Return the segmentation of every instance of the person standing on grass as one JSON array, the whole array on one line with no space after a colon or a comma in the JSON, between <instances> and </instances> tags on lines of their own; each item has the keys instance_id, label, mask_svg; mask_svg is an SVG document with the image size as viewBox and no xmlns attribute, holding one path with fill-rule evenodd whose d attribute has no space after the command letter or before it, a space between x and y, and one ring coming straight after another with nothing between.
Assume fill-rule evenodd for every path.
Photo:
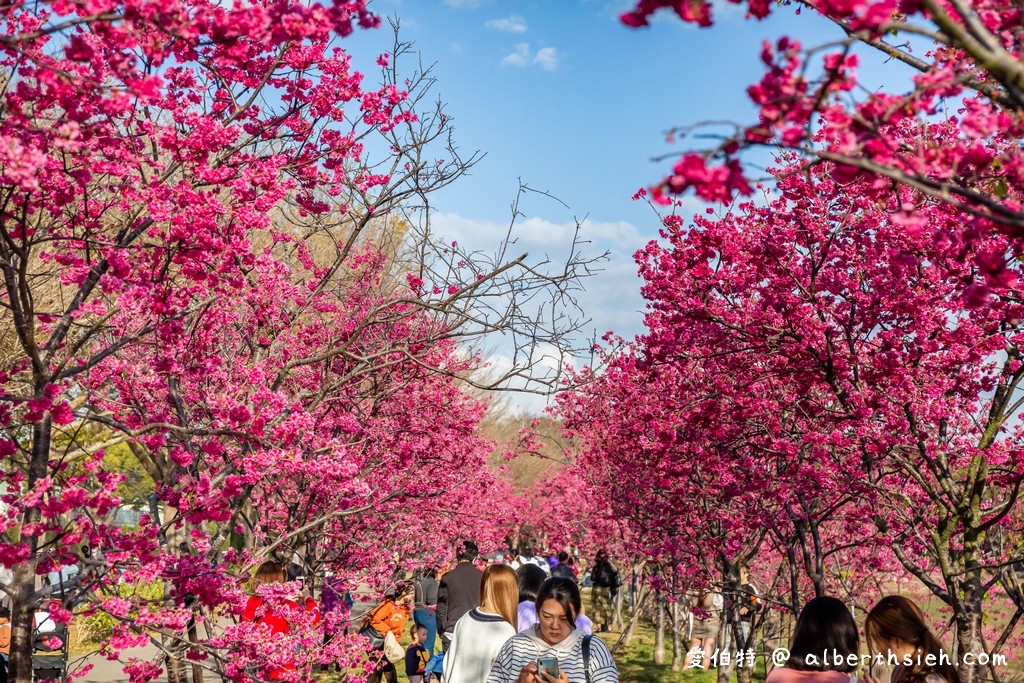
<instances>
[{"instance_id":1,"label":"person standing on grass","mask_svg":"<svg viewBox=\"0 0 1024 683\"><path fill-rule=\"evenodd\" d=\"M558 562L551 567L551 577L557 577L568 578L574 581L576 580L576 575L569 563L569 555L566 551L562 551L557 555Z\"/></svg>"},{"instance_id":2,"label":"person standing on grass","mask_svg":"<svg viewBox=\"0 0 1024 683\"><path fill-rule=\"evenodd\" d=\"M535 565L544 571L546 577L550 577L550 565L546 560L540 557L536 556L534 548L530 545L524 545L517 559L517 567L529 564Z\"/></svg>"},{"instance_id":3,"label":"person standing on grass","mask_svg":"<svg viewBox=\"0 0 1024 683\"><path fill-rule=\"evenodd\" d=\"M738 569L739 579L736 616L738 621L740 642L739 646L742 651L753 647L754 642L753 635L753 627L756 616L763 608L763 602L755 585L751 583L747 565L740 565Z\"/></svg>"},{"instance_id":4,"label":"person standing on grass","mask_svg":"<svg viewBox=\"0 0 1024 683\"><path fill-rule=\"evenodd\" d=\"M445 656L442 679L442 683L480 683L485 680L502 645L516 633L519 584L517 573L508 566L492 565L484 571L480 587L480 605L466 613L456 625L449 649Z\"/></svg>"},{"instance_id":5,"label":"person standing on grass","mask_svg":"<svg viewBox=\"0 0 1024 683\"><path fill-rule=\"evenodd\" d=\"M279 606L267 601L255 591L262 585L279 583L288 583L287 567L278 562L269 559L261 564L253 578L253 595L248 598L242 614L242 621L253 622L267 630L271 636L290 635L292 626L286 618L287 613L300 611L300 603L293 599L284 600ZM285 680L297 669L293 660L289 660L279 667L270 667L265 673L270 680ZM310 614L314 625L320 621L320 611L314 600L308 596L299 596L302 601L301 608Z\"/></svg>"},{"instance_id":6,"label":"person standing on grass","mask_svg":"<svg viewBox=\"0 0 1024 683\"><path fill-rule=\"evenodd\" d=\"M425 626L427 630L426 640L424 646L430 654L434 655L437 629L437 610L439 586L436 580L436 570L428 568L421 571L415 585L415 600L413 616L415 623Z\"/></svg>"},{"instance_id":7,"label":"person standing on grass","mask_svg":"<svg viewBox=\"0 0 1024 683\"><path fill-rule=\"evenodd\" d=\"M710 589L702 590L691 598L691 605L692 625L690 637L690 645L685 664L686 668L696 668L700 666L706 670L710 668L712 657L715 651L724 605L723 593Z\"/></svg>"},{"instance_id":8,"label":"person standing on grass","mask_svg":"<svg viewBox=\"0 0 1024 683\"><path fill-rule=\"evenodd\" d=\"M455 568L445 574L440 581L437 598L437 629L442 635L442 650L447 652L456 623L461 617L479 604L482 571L472 564L479 554L477 545L469 540L463 540L457 548L456 555L458 562Z\"/></svg>"},{"instance_id":9,"label":"person standing on grass","mask_svg":"<svg viewBox=\"0 0 1024 683\"><path fill-rule=\"evenodd\" d=\"M364 621L380 635L385 637L390 632L396 640L400 640L412 610L413 596L413 588L400 585L380 603L365 616ZM366 683L380 683L384 681L391 683L397 683L397 670L394 664L384 655L383 651L379 651L379 659L375 671L366 679Z\"/></svg>"},{"instance_id":10,"label":"person standing on grass","mask_svg":"<svg viewBox=\"0 0 1024 683\"><path fill-rule=\"evenodd\" d=\"M410 683L423 683L425 667L431 656L424 644L427 637L427 627L421 624L414 624L410 632L414 642L407 648L404 661L405 665L405 671Z\"/></svg>"},{"instance_id":11,"label":"person standing on grass","mask_svg":"<svg viewBox=\"0 0 1024 683\"><path fill-rule=\"evenodd\" d=\"M617 592L619 583L617 572L611 564L606 550L602 549L597 552L594 565L591 570L592 592L592 610L593 617L601 632L608 632L612 617L612 601Z\"/></svg>"}]
</instances>

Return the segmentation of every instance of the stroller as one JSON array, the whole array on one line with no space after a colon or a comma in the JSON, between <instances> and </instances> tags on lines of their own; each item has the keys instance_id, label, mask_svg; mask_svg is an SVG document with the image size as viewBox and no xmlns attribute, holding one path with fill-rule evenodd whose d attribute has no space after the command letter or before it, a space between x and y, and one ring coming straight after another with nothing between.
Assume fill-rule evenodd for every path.
<instances>
[{"instance_id":1,"label":"stroller","mask_svg":"<svg viewBox=\"0 0 1024 683\"><path fill-rule=\"evenodd\" d=\"M53 620L50 615L50 605L61 605L60 600L49 600L42 603L41 608L35 612L32 645L32 658L33 680L38 681L51 681L62 683L66 680L68 656L68 634L67 625Z\"/></svg>"}]
</instances>

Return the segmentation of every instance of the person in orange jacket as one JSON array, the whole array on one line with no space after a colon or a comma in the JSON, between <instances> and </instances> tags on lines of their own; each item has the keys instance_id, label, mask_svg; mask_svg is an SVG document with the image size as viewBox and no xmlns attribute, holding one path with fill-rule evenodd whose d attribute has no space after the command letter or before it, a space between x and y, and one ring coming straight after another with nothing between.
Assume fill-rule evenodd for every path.
<instances>
[{"instance_id":1,"label":"person in orange jacket","mask_svg":"<svg viewBox=\"0 0 1024 683\"><path fill-rule=\"evenodd\" d=\"M367 615L366 619L370 626L383 636L390 631L397 640L402 637L406 624L411 614L414 596L413 586L401 586L393 594L388 596ZM382 656L380 665L367 679L367 683L380 683L385 680L389 683L397 683L397 668L387 658Z\"/></svg>"}]
</instances>

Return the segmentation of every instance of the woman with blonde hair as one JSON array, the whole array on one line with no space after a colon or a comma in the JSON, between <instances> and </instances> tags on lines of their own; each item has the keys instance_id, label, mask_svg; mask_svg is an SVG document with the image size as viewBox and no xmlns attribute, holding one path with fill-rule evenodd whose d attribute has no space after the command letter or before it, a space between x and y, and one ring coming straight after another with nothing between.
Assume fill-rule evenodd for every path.
<instances>
[{"instance_id":1,"label":"woman with blonde hair","mask_svg":"<svg viewBox=\"0 0 1024 683\"><path fill-rule=\"evenodd\" d=\"M517 632L517 618L519 587L518 574L511 568L504 565L492 565L485 570L481 580L480 605L467 613L456 623L451 643L444 660L442 683L480 683L487 679L494 661L503 644Z\"/></svg>"},{"instance_id":2,"label":"woman with blonde hair","mask_svg":"<svg viewBox=\"0 0 1024 683\"><path fill-rule=\"evenodd\" d=\"M872 654L883 662L894 661L896 666L892 673L891 683L960 683L960 677L953 663L953 658L927 626L924 614L916 603L900 595L891 595L883 598L869 611L865 623L865 633L868 646ZM876 679L869 675L864 678L871 683L875 683Z\"/></svg>"}]
</instances>

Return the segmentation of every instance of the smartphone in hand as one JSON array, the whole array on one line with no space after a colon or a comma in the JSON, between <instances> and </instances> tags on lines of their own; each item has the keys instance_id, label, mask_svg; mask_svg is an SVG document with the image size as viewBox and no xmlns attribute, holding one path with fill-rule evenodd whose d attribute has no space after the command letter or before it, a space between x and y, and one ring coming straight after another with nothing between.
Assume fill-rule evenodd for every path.
<instances>
[{"instance_id":1,"label":"smartphone in hand","mask_svg":"<svg viewBox=\"0 0 1024 683\"><path fill-rule=\"evenodd\" d=\"M559 678L558 660L554 657L542 657L537 660L538 668L538 675L547 673L551 679L558 680Z\"/></svg>"},{"instance_id":2,"label":"smartphone in hand","mask_svg":"<svg viewBox=\"0 0 1024 683\"><path fill-rule=\"evenodd\" d=\"M885 664L873 662L868 666L867 674L872 677L872 679L878 683L891 683L892 669Z\"/></svg>"}]
</instances>

